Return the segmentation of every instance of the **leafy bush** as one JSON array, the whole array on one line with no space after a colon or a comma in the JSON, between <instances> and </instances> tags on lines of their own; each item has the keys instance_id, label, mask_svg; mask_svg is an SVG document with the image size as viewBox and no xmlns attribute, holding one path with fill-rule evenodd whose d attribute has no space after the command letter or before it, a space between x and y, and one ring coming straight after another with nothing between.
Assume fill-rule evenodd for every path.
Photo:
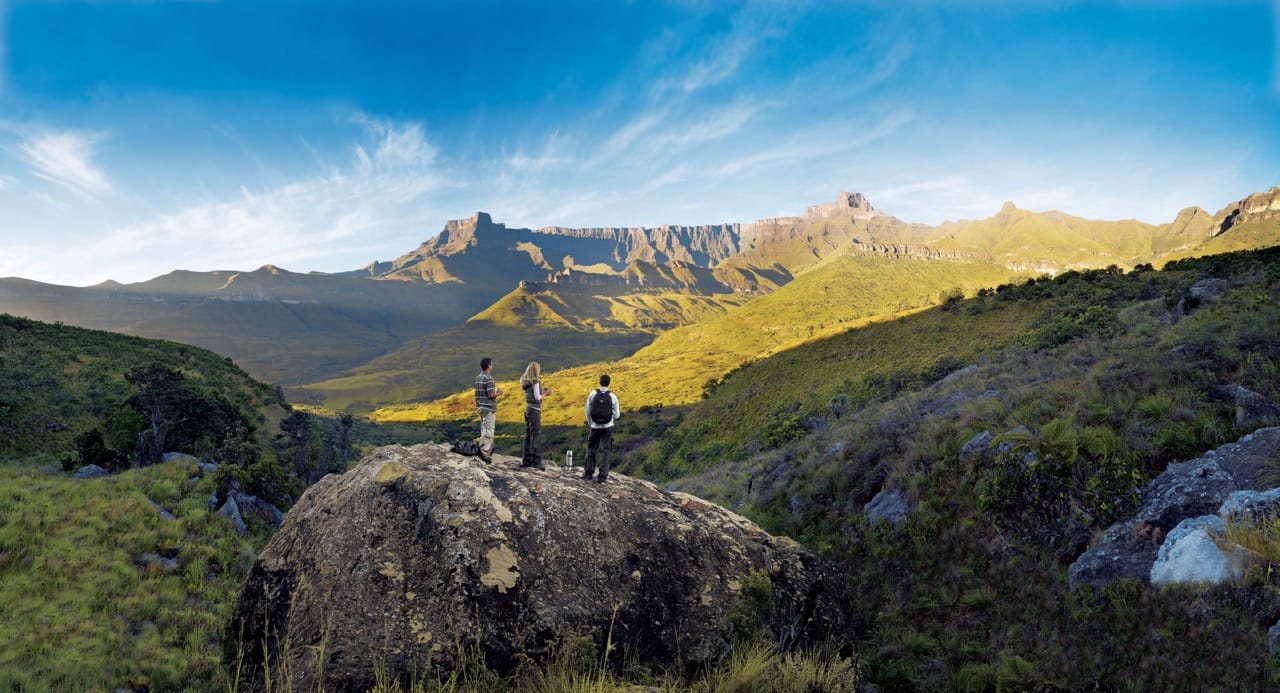
<instances>
[{"instance_id":1,"label":"leafy bush","mask_svg":"<svg viewBox=\"0 0 1280 693\"><path fill-rule=\"evenodd\" d=\"M752 641L759 638L773 610L773 584L768 572L763 569L752 569L740 578L740 591L729 612L728 618L736 638L741 641Z\"/></svg>"}]
</instances>

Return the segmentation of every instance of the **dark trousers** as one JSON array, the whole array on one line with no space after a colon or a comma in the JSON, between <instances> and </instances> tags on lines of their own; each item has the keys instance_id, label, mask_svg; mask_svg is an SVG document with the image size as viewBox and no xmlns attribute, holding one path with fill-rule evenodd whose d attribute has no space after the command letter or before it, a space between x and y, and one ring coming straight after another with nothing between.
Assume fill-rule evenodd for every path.
<instances>
[{"instance_id":1,"label":"dark trousers","mask_svg":"<svg viewBox=\"0 0 1280 693\"><path fill-rule=\"evenodd\" d=\"M613 448L613 428L592 428L588 441L583 477L589 479L595 471L597 451L599 451L600 462L597 480L604 481L607 477L610 467L610 459Z\"/></svg>"},{"instance_id":2,"label":"dark trousers","mask_svg":"<svg viewBox=\"0 0 1280 693\"><path fill-rule=\"evenodd\" d=\"M539 449L539 441L541 426L541 410L526 407L524 416L526 425L525 432L522 466L542 466L542 461Z\"/></svg>"}]
</instances>

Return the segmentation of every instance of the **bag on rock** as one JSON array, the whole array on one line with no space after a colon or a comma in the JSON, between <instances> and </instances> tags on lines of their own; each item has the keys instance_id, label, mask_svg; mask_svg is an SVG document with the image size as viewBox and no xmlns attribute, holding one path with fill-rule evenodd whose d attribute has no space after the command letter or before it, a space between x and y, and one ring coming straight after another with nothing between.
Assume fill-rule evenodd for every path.
<instances>
[{"instance_id":1,"label":"bag on rock","mask_svg":"<svg viewBox=\"0 0 1280 693\"><path fill-rule=\"evenodd\" d=\"M452 442L450 447L451 451L466 456L477 456L480 450L476 441L468 439L457 439Z\"/></svg>"}]
</instances>

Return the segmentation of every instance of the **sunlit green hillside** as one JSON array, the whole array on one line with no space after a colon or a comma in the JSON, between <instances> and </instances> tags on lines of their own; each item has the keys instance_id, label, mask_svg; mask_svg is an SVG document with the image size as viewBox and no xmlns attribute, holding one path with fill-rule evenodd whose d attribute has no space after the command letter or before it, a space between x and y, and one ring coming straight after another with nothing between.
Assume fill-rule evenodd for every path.
<instances>
[{"instance_id":1,"label":"sunlit green hillside","mask_svg":"<svg viewBox=\"0 0 1280 693\"><path fill-rule=\"evenodd\" d=\"M884 690L949 690L1214 689L1229 676L1233 688L1270 691L1280 684L1280 671L1268 650L1268 630L1280 612L1280 585L1273 564L1263 559L1242 581L1216 586L1155 587L1124 579L1097 590L1068 585L1067 566L1101 530L1134 510L1138 489L1174 461L1186 460L1279 421L1273 417L1241 422L1232 400L1216 394L1222 386L1242 386L1280 402L1280 248L1180 261L1163 272L1097 270L1002 286L996 292L808 343L745 366L710 388L709 397L683 412L660 413L644 427L623 433L651 441L630 455L628 470L732 507L776 532L798 536L842 563L848 576L868 681ZM882 491L898 492L909 510L900 525L868 522L865 506ZM1007 445L1006 452L962 453L963 444L985 430ZM1182 302L1191 286L1208 277L1220 280L1221 294L1202 302Z\"/></svg>"},{"instance_id":2,"label":"sunlit green hillside","mask_svg":"<svg viewBox=\"0 0 1280 693\"><path fill-rule=\"evenodd\" d=\"M659 330L712 319L747 299L740 294L704 294L696 291L646 290L609 285L525 283L462 325L419 339L342 377L308 385L300 390L299 397L321 397L327 406L362 411L393 403L435 399L455 392L473 379L481 355L495 358L495 373L500 377L517 378L529 361L537 360L548 370L621 358L648 344Z\"/></svg>"},{"instance_id":3,"label":"sunlit green hillside","mask_svg":"<svg viewBox=\"0 0 1280 693\"><path fill-rule=\"evenodd\" d=\"M208 440L186 440L192 447L183 452L206 453L232 435L267 441L286 412L277 392L253 379L230 360L204 349L175 343L65 326L0 315L0 464L74 463L78 457L76 438L96 430L104 434L109 448L115 433L120 439L113 442L120 454L130 454L142 424L129 400L139 394L139 388L156 379L143 371L153 367L174 375L171 389L184 397L187 404L207 407L205 423L233 422L245 429L238 434L217 426L202 429ZM179 416L190 419L194 411Z\"/></svg>"},{"instance_id":4,"label":"sunlit green hillside","mask_svg":"<svg viewBox=\"0 0 1280 693\"><path fill-rule=\"evenodd\" d=\"M1157 226L1134 220L1110 221L1088 220L1058 212L1036 213L1007 205L999 214L983 220L947 223L931 229L923 242L935 247L989 253L992 259L1005 264L1038 268L1070 268L1101 267L1112 264L1128 267L1153 260L1178 242L1169 232L1169 225ZM1208 237L1207 228L1191 243Z\"/></svg>"},{"instance_id":5,"label":"sunlit green hillside","mask_svg":"<svg viewBox=\"0 0 1280 693\"><path fill-rule=\"evenodd\" d=\"M880 317L939 303L954 292L968 293L1012 279L1014 272L986 263L883 257L845 252L806 272L776 291L753 300L718 317L662 333L651 344L627 357L613 361L557 370L546 375L546 382L563 384L544 408L544 421L549 424L578 423L582 417L577 404L602 372L608 372L628 408L689 403L699 399L705 384L744 363L820 336L839 332ZM449 419L470 414L470 392L462 392L433 403L387 407L374 413L374 419L397 420ZM499 420L518 420L522 413L518 405L499 408ZM516 373L508 375L507 387L513 390Z\"/></svg>"},{"instance_id":6,"label":"sunlit green hillside","mask_svg":"<svg viewBox=\"0 0 1280 693\"><path fill-rule=\"evenodd\" d=\"M192 461L169 462L104 478L83 480L0 464L0 604L0 689L8 691L224 690L227 681L221 661L224 632L234 595L266 536L238 537L227 521L206 505L217 484L213 475L202 476Z\"/></svg>"},{"instance_id":7,"label":"sunlit green hillside","mask_svg":"<svg viewBox=\"0 0 1280 693\"><path fill-rule=\"evenodd\" d=\"M1224 233L1214 236L1196 247L1176 251L1163 258L1165 261L1206 256L1265 247L1275 244L1280 241L1277 237L1278 225L1273 219L1272 221L1250 221L1234 226Z\"/></svg>"}]
</instances>

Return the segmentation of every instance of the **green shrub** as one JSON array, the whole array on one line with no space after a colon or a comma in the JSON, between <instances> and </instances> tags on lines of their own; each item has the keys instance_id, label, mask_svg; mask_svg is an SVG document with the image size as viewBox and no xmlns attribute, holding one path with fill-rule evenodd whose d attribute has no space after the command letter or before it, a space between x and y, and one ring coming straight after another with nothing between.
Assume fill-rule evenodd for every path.
<instances>
[{"instance_id":1,"label":"green shrub","mask_svg":"<svg viewBox=\"0 0 1280 693\"><path fill-rule=\"evenodd\" d=\"M738 641L756 641L763 635L763 630L771 617L773 608L773 584L768 572L763 569L752 569L740 578L740 590L729 611L728 620Z\"/></svg>"}]
</instances>

